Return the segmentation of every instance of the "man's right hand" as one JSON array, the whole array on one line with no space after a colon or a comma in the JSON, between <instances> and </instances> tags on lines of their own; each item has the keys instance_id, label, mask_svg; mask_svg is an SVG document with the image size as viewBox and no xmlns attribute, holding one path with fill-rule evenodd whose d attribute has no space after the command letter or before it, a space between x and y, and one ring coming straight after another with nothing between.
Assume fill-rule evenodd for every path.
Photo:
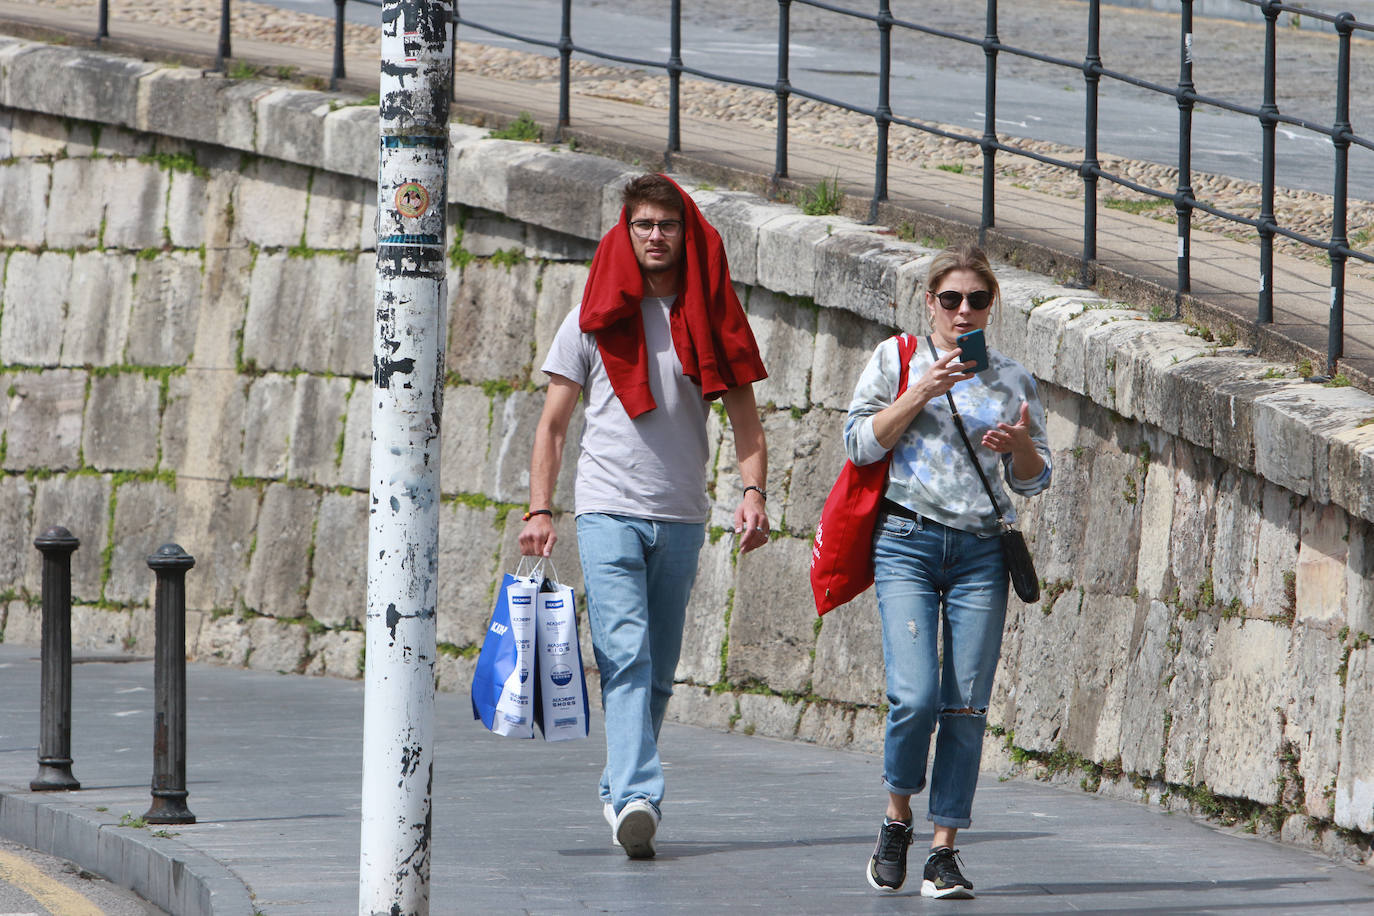
<instances>
[{"instance_id":1,"label":"man's right hand","mask_svg":"<svg viewBox=\"0 0 1374 916\"><path fill-rule=\"evenodd\" d=\"M550 516L542 514L532 516L525 524L519 536L519 543L522 555L550 557L557 538Z\"/></svg>"}]
</instances>

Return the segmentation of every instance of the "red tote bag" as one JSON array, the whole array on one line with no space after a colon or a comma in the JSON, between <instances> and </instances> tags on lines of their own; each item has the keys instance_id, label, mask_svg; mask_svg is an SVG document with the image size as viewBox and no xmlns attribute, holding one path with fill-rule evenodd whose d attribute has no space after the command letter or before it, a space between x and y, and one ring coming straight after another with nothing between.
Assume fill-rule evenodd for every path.
<instances>
[{"instance_id":1,"label":"red tote bag","mask_svg":"<svg viewBox=\"0 0 1374 916\"><path fill-rule=\"evenodd\" d=\"M885 489L891 452L882 459L869 465L858 466L847 460L824 505L813 544L810 572L812 589L818 615L822 615L856 597L874 583L872 540ZM917 345L917 338L907 333L896 337L900 359L898 397L907 388L909 363Z\"/></svg>"}]
</instances>

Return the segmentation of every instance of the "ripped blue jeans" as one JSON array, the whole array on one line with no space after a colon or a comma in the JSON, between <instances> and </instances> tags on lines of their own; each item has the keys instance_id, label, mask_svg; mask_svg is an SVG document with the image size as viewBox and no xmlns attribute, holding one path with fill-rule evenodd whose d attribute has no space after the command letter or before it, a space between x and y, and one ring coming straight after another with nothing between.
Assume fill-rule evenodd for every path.
<instances>
[{"instance_id":1,"label":"ripped blue jeans","mask_svg":"<svg viewBox=\"0 0 1374 916\"><path fill-rule=\"evenodd\" d=\"M1008 592L1008 581L999 539L950 528L928 519L915 520L884 513L874 539L875 582L882 624L888 707L884 751L884 785L891 794L912 795L924 790L931 735L935 733L935 753L927 818L937 825L960 828L969 826L989 702L1000 651Z\"/></svg>"}]
</instances>

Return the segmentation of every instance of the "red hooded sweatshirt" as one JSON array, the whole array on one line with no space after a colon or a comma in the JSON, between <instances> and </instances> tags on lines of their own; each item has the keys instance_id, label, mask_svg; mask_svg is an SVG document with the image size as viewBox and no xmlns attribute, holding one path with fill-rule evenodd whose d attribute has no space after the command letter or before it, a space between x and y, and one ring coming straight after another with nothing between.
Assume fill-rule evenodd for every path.
<instances>
[{"instance_id":1,"label":"red hooded sweatshirt","mask_svg":"<svg viewBox=\"0 0 1374 916\"><path fill-rule=\"evenodd\" d=\"M684 374L701 388L704 399L713 400L732 388L767 378L752 331L732 285L721 235L704 219L692 198L674 183L682 199L684 232L679 293L670 313L671 337ZM623 207L619 222L601 239L592 263L581 306L579 321L581 331L594 334L607 376L631 419L657 407L648 384L648 361L640 305L644 294L641 270L632 247L627 214Z\"/></svg>"}]
</instances>

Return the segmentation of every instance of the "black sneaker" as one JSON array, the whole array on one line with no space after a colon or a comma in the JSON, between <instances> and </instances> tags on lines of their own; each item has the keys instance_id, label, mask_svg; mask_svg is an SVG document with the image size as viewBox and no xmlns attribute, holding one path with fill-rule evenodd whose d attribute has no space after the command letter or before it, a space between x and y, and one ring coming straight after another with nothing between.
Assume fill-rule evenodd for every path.
<instances>
[{"instance_id":1,"label":"black sneaker","mask_svg":"<svg viewBox=\"0 0 1374 916\"><path fill-rule=\"evenodd\" d=\"M913 829L908 824L886 820L880 831L874 853L869 862L866 872L868 882L875 890L896 891L902 887L906 878L908 846L912 843Z\"/></svg>"},{"instance_id":2,"label":"black sneaker","mask_svg":"<svg viewBox=\"0 0 1374 916\"><path fill-rule=\"evenodd\" d=\"M958 851L947 847L940 847L932 850L924 867L924 877L921 891L922 897L962 899L974 898L973 884L961 873L957 856Z\"/></svg>"}]
</instances>

